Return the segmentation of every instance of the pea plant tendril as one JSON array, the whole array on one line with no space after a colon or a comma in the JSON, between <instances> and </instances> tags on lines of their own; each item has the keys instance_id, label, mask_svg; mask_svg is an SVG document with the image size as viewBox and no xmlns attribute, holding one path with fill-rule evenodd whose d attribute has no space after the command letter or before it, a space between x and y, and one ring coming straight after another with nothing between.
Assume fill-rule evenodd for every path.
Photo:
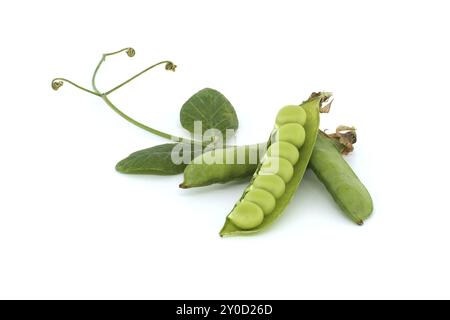
<instances>
[{"instance_id":1,"label":"pea plant tendril","mask_svg":"<svg viewBox=\"0 0 450 320\"><path fill-rule=\"evenodd\" d=\"M79 89L86 92L99 97L113 110L123 118L134 125L160 137L177 142L200 144L207 144L207 142L202 142L186 138L179 137L156 129L146 125L134 119L123 112L109 99L108 95L116 91L148 71L160 65L165 65L165 69L169 71L175 71L176 65L171 61L166 60L157 63L150 66L123 82L109 90L102 93L97 87L96 80L97 75L101 67L108 57L125 52L129 57L133 57L135 54L135 49L128 47L117 51L103 54L93 73L91 82L92 86L92 90L86 88L68 79L60 77L53 79L51 85L54 90L58 90L66 82Z\"/></svg>"}]
</instances>

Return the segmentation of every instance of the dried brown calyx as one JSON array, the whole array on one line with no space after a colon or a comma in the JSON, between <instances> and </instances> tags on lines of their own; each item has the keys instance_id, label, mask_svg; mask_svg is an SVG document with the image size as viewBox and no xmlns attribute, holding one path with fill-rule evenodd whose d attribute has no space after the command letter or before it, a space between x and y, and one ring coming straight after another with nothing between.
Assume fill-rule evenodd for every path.
<instances>
[{"instance_id":1,"label":"dried brown calyx","mask_svg":"<svg viewBox=\"0 0 450 320\"><path fill-rule=\"evenodd\" d=\"M327 134L325 131L324 134L333 141L338 149L342 154L346 155L353 151L354 149L353 145L357 142L356 128L348 126L341 125L336 128L336 133Z\"/></svg>"}]
</instances>

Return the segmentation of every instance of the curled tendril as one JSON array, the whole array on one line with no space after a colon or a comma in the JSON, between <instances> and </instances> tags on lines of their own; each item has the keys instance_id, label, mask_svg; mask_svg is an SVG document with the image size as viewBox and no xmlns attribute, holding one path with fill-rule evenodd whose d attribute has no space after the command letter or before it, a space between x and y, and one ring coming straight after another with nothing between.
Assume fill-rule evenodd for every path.
<instances>
[{"instance_id":1,"label":"curled tendril","mask_svg":"<svg viewBox=\"0 0 450 320\"><path fill-rule=\"evenodd\" d=\"M171 62L167 62L165 66L165 69L169 71L175 71L175 70L177 66Z\"/></svg>"},{"instance_id":2,"label":"curled tendril","mask_svg":"<svg viewBox=\"0 0 450 320\"><path fill-rule=\"evenodd\" d=\"M53 90L55 90L55 91L59 89L62 85L63 87L63 81L61 81L53 80L51 85L52 85Z\"/></svg>"},{"instance_id":3,"label":"curled tendril","mask_svg":"<svg viewBox=\"0 0 450 320\"><path fill-rule=\"evenodd\" d=\"M83 87L70 80L63 78L55 78L54 80L53 78L51 85L54 91L58 90L65 82L77 88L84 91L97 96L100 96L100 94L98 93Z\"/></svg>"},{"instance_id":4,"label":"curled tendril","mask_svg":"<svg viewBox=\"0 0 450 320\"><path fill-rule=\"evenodd\" d=\"M136 53L134 49L130 47L130 48L127 49L126 52L129 57L131 57L135 56L135 52Z\"/></svg>"}]
</instances>

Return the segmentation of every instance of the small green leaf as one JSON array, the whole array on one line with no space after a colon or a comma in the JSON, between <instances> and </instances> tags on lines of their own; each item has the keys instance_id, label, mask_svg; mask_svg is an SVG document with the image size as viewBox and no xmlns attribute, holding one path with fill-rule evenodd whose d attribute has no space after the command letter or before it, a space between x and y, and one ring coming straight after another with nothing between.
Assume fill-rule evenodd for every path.
<instances>
[{"instance_id":1,"label":"small green leaf","mask_svg":"<svg viewBox=\"0 0 450 320\"><path fill-rule=\"evenodd\" d=\"M201 90L188 99L183 105L180 112L180 121L183 127L190 132L194 134L194 121L201 121L202 125L202 134L209 129L218 129L222 134L223 139L225 140L225 134L227 129L231 129L236 130L238 127L238 119L234 108L227 98L219 92L210 88L206 88Z\"/></svg>"},{"instance_id":2,"label":"small green leaf","mask_svg":"<svg viewBox=\"0 0 450 320\"><path fill-rule=\"evenodd\" d=\"M190 144L182 145L175 143L168 143L141 150L133 153L126 158L117 163L116 170L122 173L131 174L142 174L165 175L175 175L183 172L188 162L193 159L197 150ZM178 154L186 160L179 163L175 163L172 160L172 153L177 146ZM185 158L184 152L190 152ZM201 153L201 147L199 151Z\"/></svg>"}]
</instances>

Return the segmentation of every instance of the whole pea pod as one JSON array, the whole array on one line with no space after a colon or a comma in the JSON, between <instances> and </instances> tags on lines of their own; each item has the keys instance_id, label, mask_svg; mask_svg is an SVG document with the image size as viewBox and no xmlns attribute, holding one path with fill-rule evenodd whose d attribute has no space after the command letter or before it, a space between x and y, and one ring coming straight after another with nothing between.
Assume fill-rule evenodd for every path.
<instances>
[{"instance_id":1,"label":"whole pea pod","mask_svg":"<svg viewBox=\"0 0 450 320\"><path fill-rule=\"evenodd\" d=\"M322 132L319 132L314 150L310 160L310 167L319 179L325 186L336 202L347 216L356 223L360 225L370 216L373 210L373 203L370 195L368 191L348 164L342 157L341 153L336 147L335 143Z\"/></svg>"},{"instance_id":2,"label":"whole pea pod","mask_svg":"<svg viewBox=\"0 0 450 320\"><path fill-rule=\"evenodd\" d=\"M277 115L275 128L272 132L267 151L257 168L249 184L244 191L241 197L230 212L220 233L223 236L246 234L258 232L268 227L281 215L295 193L304 175L314 148L319 129L320 116L319 111L321 105L331 97L331 93L322 92L314 94L300 106L287 106L281 109Z\"/></svg>"},{"instance_id":3,"label":"whole pea pod","mask_svg":"<svg viewBox=\"0 0 450 320\"><path fill-rule=\"evenodd\" d=\"M266 147L266 143L242 146L234 146L222 149L211 150L204 153L195 158L184 170L184 181L180 184L180 188L189 188L210 185L216 183L224 183L235 180L243 179L252 175L255 171L261 157L265 153Z\"/></svg>"}]
</instances>

